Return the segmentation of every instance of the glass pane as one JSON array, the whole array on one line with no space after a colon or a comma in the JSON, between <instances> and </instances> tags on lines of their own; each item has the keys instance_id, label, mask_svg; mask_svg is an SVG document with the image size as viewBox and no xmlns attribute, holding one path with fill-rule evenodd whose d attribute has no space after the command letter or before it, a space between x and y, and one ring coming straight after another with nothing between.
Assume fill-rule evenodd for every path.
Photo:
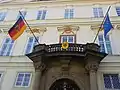
<instances>
[{"instance_id":1,"label":"glass pane","mask_svg":"<svg viewBox=\"0 0 120 90\"><path fill-rule=\"evenodd\" d=\"M31 49L31 44L29 44L27 45L26 54L29 53L30 53Z\"/></svg>"},{"instance_id":2,"label":"glass pane","mask_svg":"<svg viewBox=\"0 0 120 90\"><path fill-rule=\"evenodd\" d=\"M103 12L102 8L98 8L99 12L99 17L103 17Z\"/></svg>"},{"instance_id":3,"label":"glass pane","mask_svg":"<svg viewBox=\"0 0 120 90\"><path fill-rule=\"evenodd\" d=\"M120 89L120 86L118 74L113 74L115 75L111 75L113 84L114 89Z\"/></svg>"},{"instance_id":4,"label":"glass pane","mask_svg":"<svg viewBox=\"0 0 120 90\"><path fill-rule=\"evenodd\" d=\"M112 88L112 84L110 78L111 77L107 74L105 74L103 75L104 79L104 82L105 88L110 89Z\"/></svg>"},{"instance_id":5,"label":"glass pane","mask_svg":"<svg viewBox=\"0 0 120 90\"><path fill-rule=\"evenodd\" d=\"M75 37L71 36L68 36L68 41L69 43L73 43L73 38Z\"/></svg>"},{"instance_id":6,"label":"glass pane","mask_svg":"<svg viewBox=\"0 0 120 90\"><path fill-rule=\"evenodd\" d=\"M9 43L10 39L11 38L6 38L5 43Z\"/></svg>"},{"instance_id":7,"label":"glass pane","mask_svg":"<svg viewBox=\"0 0 120 90\"><path fill-rule=\"evenodd\" d=\"M65 9L64 19L65 17L67 19L69 16L69 9Z\"/></svg>"},{"instance_id":8,"label":"glass pane","mask_svg":"<svg viewBox=\"0 0 120 90\"><path fill-rule=\"evenodd\" d=\"M16 86L21 86L24 75L25 74L20 74L22 73L18 74L17 81L16 82Z\"/></svg>"},{"instance_id":9,"label":"glass pane","mask_svg":"<svg viewBox=\"0 0 120 90\"><path fill-rule=\"evenodd\" d=\"M28 86L29 82L23 82L23 85L21 86Z\"/></svg>"},{"instance_id":10,"label":"glass pane","mask_svg":"<svg viewBox=\"0 0 120 90\"><path fill-rule=\"evenodd\" d=\"M106 45L107 49L111 49L111 47L110 43L106 43Z\"/></svg>"},{"instance_id":11,"label":"glass pane","mask_svg":"<svg viewBox=\"0 0 120 90\"><path fill-rule=\"evenodd\" d=\"M74 9L70 9L70 18L73 18L74 13Z\"/></svg>"},{"instance_id":12,"label":"glass pane","mask_svg":"<svg viewBox=\"0 0 120 90\"><path fill-rule=\"evenodd\" d=\"M99 41L102 41L103 43L103 35L99 35L98 37Z\"/></svg>"},{"instance_id":13,"label":"glass pane","mask_svg":"<svg viewBox=\"0 0 120 90\"><path fill-rule=\"evenodd\" d=\"M34 39L33 37L29 37L29 39L28 43L32 43Z\"/></svg>"},{"instance_id":14,"label":"glass pane","mask_svg":"<svg viewBox=\"0 0 120 90\"><path fill-rule=\"evenodd\" d=\"M23 86L28 86L30 79L30 75L32 74L25 74L24 83L23 81Z\"/></svg>"},{"instance_id":15,"label":"glass pane","mask_svg":"<svg viewBox=\"0 0 120 90\"><path fill-rule=\"evenodd\" d=\"M24 75L25 74L19 74L18 77L19 79L21 77L22 79Z\"/></svg>"},{"instance_id":16,"label":"glass pane","mask_svg":"<svg viewBox=\"0 0 120 90\"><path fill-rule=\"evenodd\" d=\"M108 34L105 38L105 41L111 41L109 40L109 36Z\"/></svg>"},{"instance_id":17,"label":"glass pane","mask_svg":"<svg viewBox=\"0 0 120 90\"><path fill-rule=\"evenodd\" d=\"M17 82L24 80L23 79L23 77L18 77Z\"/></svg>"},{"instance_id":18,"label":"glass pane","mask_svg":"<svg viewBox=\"0 0 120 90\"><path fill-rule=\"evenodd\" d=\"M42 11L38 11L37 19L38 21L41 17L42 13Z\"/></svg>"},{"instance_id":19,"label":"glass pane","mask_svg":"<svg viewBox=\"0 0 120 90\"><path fill-rule=\"evenodd\" d=\"M16 82L16 86L21 86L21 83L23 82Z\"/></svg>"},{"instance_id":20,"label":"glass pane","mask_svg":"<svg viewBox=\"0 0 120 90\"><path fill-rule=\"evenodd\" d=\"M118 16L120 16L120 7L116 7L116 11Z\"/></svg>"},{"instance_id":21,"label":"glass pane","mask_svg":"<svg viewBox=\"0 0 120 90\"><path fill-rule=\"evenodd\" d=\"M93 8L94 17L98 17L98 13L97 8Z\"/></svg>"},{"instance_id":22,"label":"glass pane","mask_svg":"<svg viewBox=\"0 0 120 90\"><path fill-rule=\"evenodd\" d=\"M0 21L3 21L5 17L7 12L1 12L0 15Z\"/></svg>"},{"instance_id":23,"label":"glass pane","mask_svg":"<svg viewBox=\"0 0 120 90\"><path fill-rule=\"evenodd\" d=\"M12 49L13 44L9 44L7 52L7 54L5 55L9 56Z\"/></svg>"},{"instance_id":24,"label":"glass pane","mask_svg":"<svg viewBox=\"0 0 120 90\"><path fill-rule=\"evenodd\" d=\"M62 36L62 42L67 42L67 36Z\"/></svg>"},{"instance_id":25,"label":"glass pane","mask_svg":"<svg viewBox=\"0 0 120 90\"><path fill-rule=\"evenodd\" d=\"M44 20L46 15L46 10L43 10L42 18L40 19Z\"/></svg>"},{"instance_id":26,"label":"glass pane","mask_svg":"<svg viewBox=\"0 0 120 90\"><path fill-rule=\"evenodd\" d=\"M25 74L25 78L30 78L30 74Z\"/></svg>"}]
</instances>

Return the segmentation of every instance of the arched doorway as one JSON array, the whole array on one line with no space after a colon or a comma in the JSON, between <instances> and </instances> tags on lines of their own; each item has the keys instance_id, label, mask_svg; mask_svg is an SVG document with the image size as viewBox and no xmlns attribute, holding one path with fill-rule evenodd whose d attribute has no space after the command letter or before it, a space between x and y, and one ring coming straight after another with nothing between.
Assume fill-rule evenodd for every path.
<instances>
[{"instance_id":1,"label":"arched doorway","mask_svg":"<svg viewBox=\"0 0 120 90\"><path fill-rule=\"evenodd\" d=\"M80 90L80 89L75 82L69 79L60 79L56 81L55 81L52 85L49 90Z\"/></svg>"}]
</instances>

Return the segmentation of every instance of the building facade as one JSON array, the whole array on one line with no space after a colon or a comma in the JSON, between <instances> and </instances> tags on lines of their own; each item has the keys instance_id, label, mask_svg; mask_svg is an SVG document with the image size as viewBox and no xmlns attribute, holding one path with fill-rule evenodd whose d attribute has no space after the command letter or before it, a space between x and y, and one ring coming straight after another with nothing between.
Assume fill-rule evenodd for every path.
<instances>
[{"instance_id":1,"label":"building facade","mask_svg":"<svg viewBox=\"0 0 120 90\"><path fill-rule=\"evenodd\" d=\"M85 0L58 0L54 1L34 0L0 0L0 90L120 90L120 78L119 80L120 74L120 41L119 43L120 35L120 1L114 0L91 0L93 1ZM9 36L8 32L20 16L19 10L22 14L22 17L24 17L28 25L29 25L22 35L18 39L14 41ZM105 15L109 7L111 6L109 13L110 19L114 28L108 33L106 37L104 37L104 31L102 27L100 31L94 43L94 41ZM62 49L62 43L67 41L69 43L67 49Z\"/></svg>"}]
</instances>

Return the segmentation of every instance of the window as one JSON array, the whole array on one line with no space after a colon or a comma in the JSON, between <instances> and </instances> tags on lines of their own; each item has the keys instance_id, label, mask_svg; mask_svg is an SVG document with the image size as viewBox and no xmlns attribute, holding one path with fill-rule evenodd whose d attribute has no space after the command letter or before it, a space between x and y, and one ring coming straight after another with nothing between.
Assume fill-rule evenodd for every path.
<instances>
[{"instance_id":1,"label":"window","mask_svg":"<svg viewBox=\"0 0 120 90\"><path fill-rule=\"evenodd\" d=\"M33 48L33 47L37 44L39 43L37 42L38 39L39 42L39 36L38 38L37 36L37 40L33 37L29 37L28 40L28 41L25 53L27 54L31 52L32 52Z\"/></svg>"},{"instance_id":2,"label":"window","mask_svg":"<svg viewBox=\"0 0 120 90\"><path fill-rule=\"evenodd\" d=\"M104 35L99 35L98 37L99 41L99 45L100 45L101 52L105 52L109 54L112 54L112 50L110 41L109 36L108 34L104 39Z\"/></svg>"},{"instance_id":3,"label":"window","mask_svg":"<svg viewBox=\"0 0 120 90\"><path fill-rule=\"evenodd\" d=\"M3 21L4 20L7 13L8 12L0 12L0 21Z\"/></svg>"},{"instance_id":4,"label":"window","mask_svg":"<svg viewBox=\"0 0 120 90\"><path fill-rule=\"evenodd\" d=\"M116 11L118 16L120 16L120 7L116 7Z\"/></svg>"},{"instance_id":5,"label":"window","mask_svg":"<svg viewBox=\"0 0 120 90\"><path fill-rule=\"evenodd\" d=\"M11 52L13 47L14 41L10 38L6 38L4 42L3 43L2 48L0 50L0 55L3 56L7 56L11 55Z\"/></svg>"},{"instance_id":6,"label":"window","mask_svg":"<svg viewBox=\"0 0 120 90\"><path fill-rule=\"evenodd\" d=\"M32 74L30 73L18 73L15 84L16 87L29 87L31 79Z\"/></svg>"},{"instance_id":7,"label":"window","mask_svg":"<svg viewBox=\"0 0 120 90\"><path fill-rule=\"evenodd\" d=\"M64 19L65 17L65 19L69 19L73 18L74 13L74 9L65 9Z\"/></svg>"},{"instance_id":8,"label":"window","mask_svg":"<svg viewBox=\"0 0 120 90\"><path fill-rule=\"evenodd\" d=\"M61 44L62 42L75 43L75 35L62 35L61 34L60 39Z\"/></svg>"},{"instance_id":9,"label":"window","mask_svg":"<svg viewBox=\"0 0 120 90\"><path fill-rule=\"evenodd\" d=\"M104 80L104 85L106 89L107 90L114 90L112 89L116 90L120 90L120 84L119 75L117 74L103 74Z\"/></svg>"},{"instance_id":10,"label":"window","mask_svg":"<svg viewBox=\"0 0 120 90\"><path fill-rule=\"evenodd\" d=\"M21 13L21 14L19 13L18 14L17 18L18 20L21 15L22 13L22 16L24 17L24 19L27 13L26 11L20 11Z\"/></svg>"},{"instance_id":11,"label":"window","mask_svg":"<svg viewBox=\"0 0 120 90\"><path fill-rule=\"evenodd\" d=\"M46 10L40 10L39 12L38 10L37 20L44 20L46 15Z\"/></svg>"},{"instance_id":12,"label":"window","mask_svg":"<svg viewBox=\"0 0 120 90\"><path fill-rule=\"evenodd\" d=\"M103 17L103 12L102 8L93 8L94 17L97 18L99 17Z\"/></svg>"}]
</instances>

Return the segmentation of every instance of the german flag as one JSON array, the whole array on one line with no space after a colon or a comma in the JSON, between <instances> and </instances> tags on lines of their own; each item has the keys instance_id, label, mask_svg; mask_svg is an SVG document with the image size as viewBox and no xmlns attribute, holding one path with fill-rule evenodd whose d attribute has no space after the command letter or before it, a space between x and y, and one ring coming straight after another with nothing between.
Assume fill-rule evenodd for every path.
<instances>
[{"instance_id":1,"label":"german flag","mask_svg":"<svg viewBox=\"0 0 120 90\"><path fill-rule=\"evenodd\" d=\"M17 21L8 32L10 36L13 40L15 40L23 33L27 26L26 25L24 22L24 21L21 16L20 17Z\"/></svg>"}]
</instances>

